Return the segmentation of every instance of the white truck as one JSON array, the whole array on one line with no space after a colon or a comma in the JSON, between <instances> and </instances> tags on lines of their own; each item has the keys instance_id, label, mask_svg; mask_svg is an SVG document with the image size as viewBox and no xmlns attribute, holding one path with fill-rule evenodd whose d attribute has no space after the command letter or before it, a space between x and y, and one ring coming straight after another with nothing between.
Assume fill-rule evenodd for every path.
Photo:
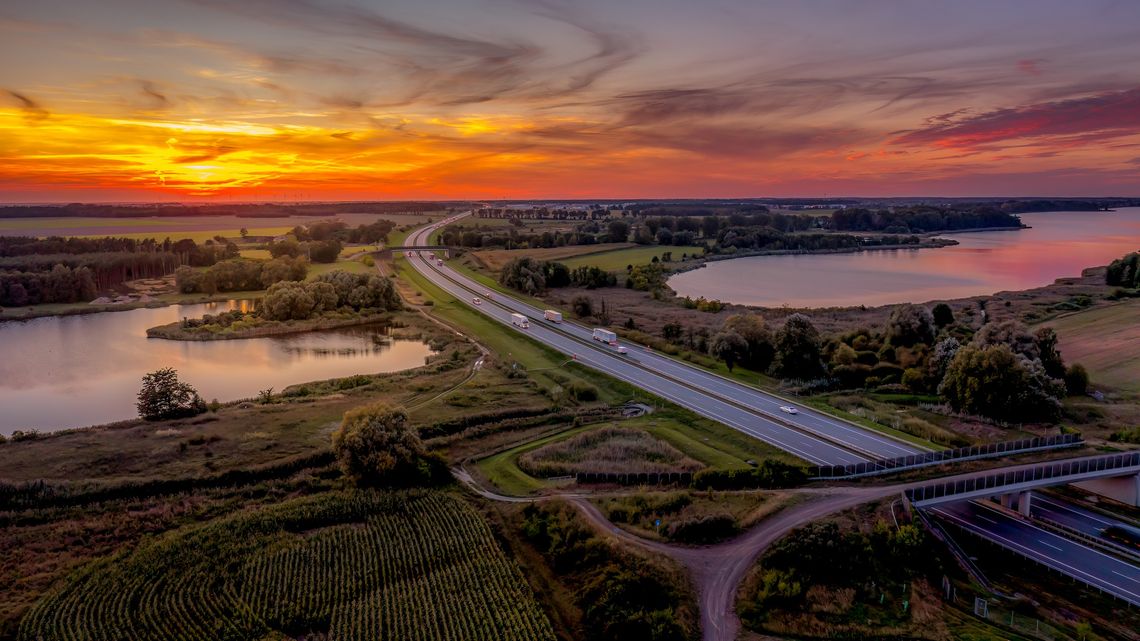
<instances>
[{"instance_id":1,"label":"white truck","mask_svg":"<svg viewBox=\"0 0 1140 641\"><path fill-rule=\"evenodd\" d=\"M544 311L544 318L549 321L556 323L562 323L562 314L557 311L548 309Z\"/></svg>"},{"instance_id":2,"label":"white truck","mask_svg":"<svg viewBox=\"0 0 1140 641\"><path fill-rule=\"evenodd\" d=\"M611 345L617 345L617 336L614 332L600 328L594 328L592 337L595 340Z\"/></svg>"},{"instance_id":3,"label":"white truck","mask_svg":"<svg viewBox=\"0 0 1140 641\"><path fill-rule=\"evenodd\" d=\"M511 316L511 321L513 325L522 329L529 329L529 320L525 315L517 313L513 313Z\"/></svg>"}]
</instances>

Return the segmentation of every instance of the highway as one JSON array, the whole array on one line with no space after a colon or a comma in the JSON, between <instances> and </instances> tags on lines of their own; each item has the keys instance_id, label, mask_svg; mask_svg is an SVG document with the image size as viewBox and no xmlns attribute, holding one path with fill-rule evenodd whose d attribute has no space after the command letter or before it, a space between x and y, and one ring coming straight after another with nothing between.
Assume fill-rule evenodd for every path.
<instances>
[{"instance_id":1,"label":"highway","mask_svg":"<svg viewBox=\"0 0 1140 641\"><path fill-rule=\"evenodd\" d=\"M705 416L746 433L815 464L834 465L907 455L921 451L918 447L797 405L798 414L786 414L778 408L794 403L648 350L631 346L629 355L621 355L613 347L594 341L590 329L570 322L556 324L543 320L543 311L497 291L480 305L472 304L475 297L487 299L487 288L445 266L437 266L431 252L417 252L409 263L439 287L477 311L509 326L511 313L522 313L530 319L530 329L525 330L531 337L575 358L583 364L623 380ZM461 214L415 231L406 240L405 245L428 245L431 233L467 214Z\"/></svg>"},{"instance_id":2,"label":"highway","mask_svg":"<svg viewBox=\"0 0 1140 641\"><path fill-rule=\"evenodd\" d=\"M985 505L985 501L964 501L930 508L930 512L977 535L990 540L1010 550L1102 590L1134 605L1140 605L1140 567L1096 550L1037 526L1026 520Z\"/></svg>"},{"instance_id":3,"label":"highway","mask_svg":"<svg viewBox=\"0 0 1140 641\"><path fill-rule=\"evenodd\" d=\"M1102 536L1103 530L1112 525L1125 525L1135 527L1135 524L1086 509L1078 505L1062 499L1038 493L1032 493L1030 504L1030 513L1032 517L1057 524L1093 537L1099 538L1115 546L1115 542Z\"/></svg>"}]
</instances>

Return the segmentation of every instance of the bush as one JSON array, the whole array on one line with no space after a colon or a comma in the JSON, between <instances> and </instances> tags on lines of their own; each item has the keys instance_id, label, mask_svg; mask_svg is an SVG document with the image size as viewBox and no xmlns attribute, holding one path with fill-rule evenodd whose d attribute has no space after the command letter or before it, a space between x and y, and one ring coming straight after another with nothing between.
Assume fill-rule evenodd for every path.
<instances>
[{"instance_id":1,"label":"bush","mask_svg":"<svg viewBox=\"0 0 1140 641\"><path fill-rule=\"evenodd\" d=\"M591 384L582 382L575 381L569 385L568 391L571 397L577 401L582 402L590 402L598 400L599 396L599 391L597 387Z\"/></svg>"},{"instance_id":2,"label":"bush","mask_svg":"<svg viewBox=\"0 0 1140 641\"><path fill-rule=\"evenodd\" d=\"M1064 380L1066 390L1069 395L1076 396L1085 395L1088 389L1089 377L1087 370L1081 364L1074 364L1065 371Z\"/></svg>"},{"instance_id":3,"label":"bush","mask_svg":"<svg viewBox=\"0 0 1140 641\"><path fill-rule=\"evenodd\" d=\"M739 528L734 517L728 513L717 513L703 516L696 516L670 523L666 529L666 536L676 541L688 543L711 543L725 539L736 534Z\"/></svg>"},{"instance_id":4,"label":"bush","mask_svg":"<svg viewBox=\"0 0 1140 641\"><path fill-rule=\"evenodd\" d=\"M692 484L695 489L729 490L763 488L772 489L792 487L805 483L807 476L804 468L779 461L766 460L756 467L728 470L708 469L697 472L694 476Z\"/></svg>"}]
</instances>

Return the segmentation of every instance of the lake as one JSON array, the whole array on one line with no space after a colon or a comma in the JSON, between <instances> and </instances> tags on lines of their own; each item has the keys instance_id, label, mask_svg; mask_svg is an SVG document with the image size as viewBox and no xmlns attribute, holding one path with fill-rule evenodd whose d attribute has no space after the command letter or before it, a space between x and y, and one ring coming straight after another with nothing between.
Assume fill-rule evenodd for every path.
<instances>
[{"instance_id":1,"label":"lake","mask_svg":"<svg viewBox=\"0 0 1140 641\"><path fill-rule=\"evenodd\" d=\"M942 235L961 244L937 249L877 250L843 254L761 256L709 262L705 267L671 277L667 283L681 296L702 297L734 303L767 307L875 306L896 303L953 299L1049 285L1058 278L1079 276L1083 268L1102 265L1140 247L1140 208L1123 208L1114 212L1060 212L1021 214L1022 221L1032 229Z\"/></svg>"},{"instance_id":2,"label":"lake","mask_svg":"<svg viewBox=\"0 0 1140 641\"><path fill-rule=\"evenodd\" d=\"M432 350L420 341L373 339L384 333L384 328L371 326L273 337L218 341L175 341L146 338L146 328L248 305L244 300L5 322L0 327L0 434L29 429L47 431L106 423L136 417L135 400L143 374L164 367L174 367L182 380L196 387L204 399L225 401L253 397L261 390L271 387L278 391L291 384L368 373L390 372L422 366Z\"/></svg>"}]
</instances>

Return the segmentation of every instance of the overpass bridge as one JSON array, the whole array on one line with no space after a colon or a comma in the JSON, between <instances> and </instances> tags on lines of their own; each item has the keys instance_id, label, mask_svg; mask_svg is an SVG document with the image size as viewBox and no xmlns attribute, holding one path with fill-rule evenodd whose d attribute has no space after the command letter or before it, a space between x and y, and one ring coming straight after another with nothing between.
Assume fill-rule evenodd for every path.
<instances>
[{"instance_id":1,"label":"overpass bridge","mask_svg":"<svg viewBox=\"0 0 1140 641\"><path fill-rule=\"evenodd\" d=\"M1030 509L1029 491L1034 488L1073 483L1123 502L1140 506L1140 450L1131 452L1093 456L1039 464L1011 471L997 471L980 473L974 476L947 482L937 482L908 489L903 493L907 502L915 508L926 508L976 499L1000 497L1005 507L1015 507L1027 516Z\"/></svg>"},{"instance_id":2,"label":"overpass bridge","mask_svg":"<svg viewBox=\"0 0 1140 641\"><path fill-rule=\"evenodd\" d=\"M383 255L389 255L398 252L419 252L423 251L434 252L442 252L445 257L449 257L452 251L452 247L441 245L404 245L387 247L376 253Z\"/></svg>"}]
</instances>

